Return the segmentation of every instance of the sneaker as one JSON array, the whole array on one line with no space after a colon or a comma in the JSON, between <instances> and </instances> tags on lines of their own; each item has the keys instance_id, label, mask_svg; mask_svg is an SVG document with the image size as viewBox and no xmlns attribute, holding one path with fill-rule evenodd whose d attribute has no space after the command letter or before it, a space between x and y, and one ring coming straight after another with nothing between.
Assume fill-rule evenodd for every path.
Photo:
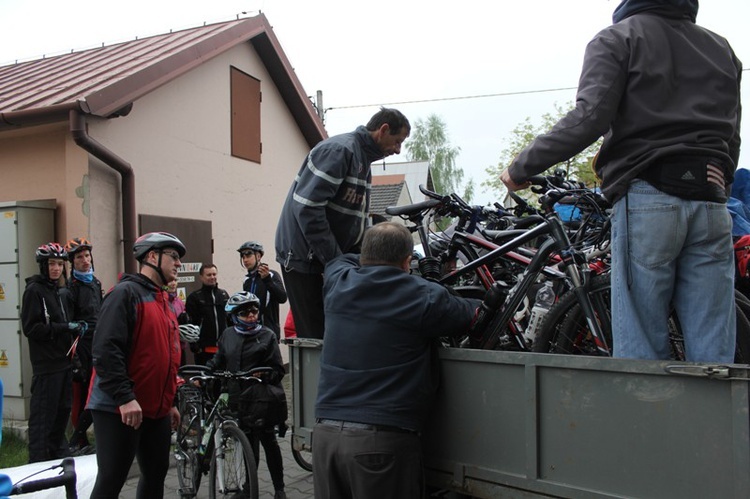
<instances>
[{"instance_id":1,"label":"sneaker","mask_svg":"<svg viewBox=\"0 0 750 499\"><path fill-rule=\"evenodd\" d=\"M287 497L284 490L276 490L274 495L274 499L287 499Z\"/></svg>"}]
</instances>

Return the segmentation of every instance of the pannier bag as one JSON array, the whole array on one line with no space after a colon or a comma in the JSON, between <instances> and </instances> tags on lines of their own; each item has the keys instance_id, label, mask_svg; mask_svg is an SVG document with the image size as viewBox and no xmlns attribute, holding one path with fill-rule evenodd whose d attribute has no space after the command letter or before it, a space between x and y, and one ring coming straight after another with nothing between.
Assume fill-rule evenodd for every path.
<instances>
[{"instance_id":1,"label":"pannier bag","mask_svg":"<svg viewBox=\"0 0 750 499\"><path fill-rule=\"evenodd\" d=\"M263 382L237 380L229 385L229 408L235 412L242 425L248 427L267 427L277 425L281 425L286 421L288 414L286 395L282 386Z\"/></svg>"}]
</instances>

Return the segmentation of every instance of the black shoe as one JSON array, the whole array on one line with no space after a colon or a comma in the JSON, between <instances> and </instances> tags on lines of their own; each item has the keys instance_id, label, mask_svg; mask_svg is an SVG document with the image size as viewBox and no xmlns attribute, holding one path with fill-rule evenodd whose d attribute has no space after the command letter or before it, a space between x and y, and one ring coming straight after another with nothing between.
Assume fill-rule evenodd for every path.
<instances>
[{"instance_id":1,"label":"black shoe","mask_svg":"<svg viewBox=\"0 0 750 499\"><path fill-rule=\"evenodd\" d=\"M274 499L287 499L287 497L284 490L283 489L281 490L276 490L274 495Z\"/></svg>"}]
</instances>

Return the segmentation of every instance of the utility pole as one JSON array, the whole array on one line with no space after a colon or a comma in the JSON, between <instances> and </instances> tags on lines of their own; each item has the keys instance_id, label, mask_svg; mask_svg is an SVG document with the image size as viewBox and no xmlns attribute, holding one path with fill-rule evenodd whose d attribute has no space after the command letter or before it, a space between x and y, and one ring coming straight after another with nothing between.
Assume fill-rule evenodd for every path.
<instances>
[{"instance_id":1,"label":"utility pole","mask_svg":"<svg viewBox=\"0 0 750 499\"><path fill-rule=\"evenodd\" d=\"M323 92L319 89L316 93L316 105L315 105L317 113L324 125L325 123L325 110L323 106Z\"/></svg>"}]
</instances>

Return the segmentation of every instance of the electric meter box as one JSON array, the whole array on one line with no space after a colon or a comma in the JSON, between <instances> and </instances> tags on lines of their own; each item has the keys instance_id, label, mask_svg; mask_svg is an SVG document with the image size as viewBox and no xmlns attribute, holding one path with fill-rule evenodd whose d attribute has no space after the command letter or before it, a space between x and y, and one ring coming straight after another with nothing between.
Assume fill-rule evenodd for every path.
<instances>
[{"instance_id":1,"label":"electric meter box","mask_svg":"<svg viewBox=\"0 0 750 499\"><path fill-rule=\"evenodd\" d=\"M32 372L28 350L28 341L21 331L21 304L26 278L39 273L39 268L35 258L35 251L40 245L54 240L54 218L56 206L56 200L0 202L0 376L4 386L3 417L7 419L28 420Z\"/></svg>"}]
</instances>

